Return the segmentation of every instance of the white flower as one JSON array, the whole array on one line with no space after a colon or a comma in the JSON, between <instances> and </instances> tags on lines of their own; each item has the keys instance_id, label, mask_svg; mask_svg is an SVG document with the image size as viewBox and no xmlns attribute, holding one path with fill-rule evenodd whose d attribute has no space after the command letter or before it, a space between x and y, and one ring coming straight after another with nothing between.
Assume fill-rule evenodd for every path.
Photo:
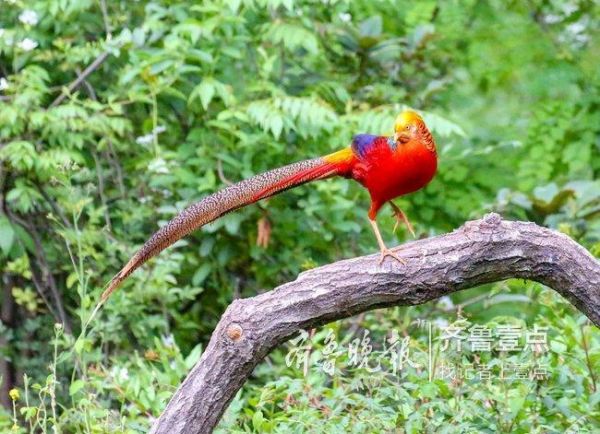
<instances>
[{"instance_id":1,"label":"white flower","mask_svg":"<svg viewBox=\"0 0 600 434\"><path fill-rule=\"evenodd\" d=\"M146 135L137 137L136 139L136 143L142 145L146 145L152 143L154 139L154 135L152 134L148 134Z\"/></svg>"},{"instance_id":2,"label":"white flower","mask_svg":"<svg viewBox=\"0 0 600 434\"><path fill-rule=\"evenodd\" d=\"M0 77L0 91L2 91L8 89L10 86L8 81L6 78L2 77L1 79Z\"/></svg>"},{"instance_id":3,"label":"white flower","mask_svg":"<svg viewBox=\"0 0 600 434\"><path fill-rule=\"evenodd\" d=\"M174 336L171 334L167 335L165 335L161 336L162 341L165 346L170 347L174 346L175 342Z\"/></svg>"},{"instance_id":4,"label":"white flower","mask_svg":"<svg viewBox=\"0 0 600 434\"><path fill-rule=\"evenodd\" d=\"M562 9L565 15L568 16L572 15L572 14L578 10L578 5L575 3L565 3L564 5L563 3Z\"/></svg>"},{"instance_id":5,"label":"white flower","mask_svg":"<svg viewBox=\"0 0 600 434\"><path fill-rule=\"evenodd\" d=\"M155 173L160 174L168 174L169 172L166 161L165 160L161 158L157 158L157 159L151 161L148 166L148 170Z\"/></svg>"},{"instance_id":6,"label":"white flower","mask_svg":"<svg viewBox=\"0 0 600 434\"><path fill-rule=\"evenodd\" d=\"M581 43L579 44L584 44L588 42L589 42L589 36L585 34L577 34L574 38L576 42Z\"/></svg>"},{"instance_id":7,"label":"white flower","mask_svg":"<svg viewBox=\"0 0 600 434\"><path fill-rule=\"evenodd\" d=\"M585 31L586 30L586 26L584 22L580 21L571 24L566 27L566 31L572 35L576 35Z\"/></svg>"},{"instance_id":8,"label":"white flower","mask_svg":"<svg viewBox=\"0 0 600 434\"><path fill-rule=\"evenodd\" d=\"M339 19L344 22L350 22L352 19L352 15L349 13L340 13L339 15Z\"/></svg>"},{"instance_id":9,"label":"white flower","mask_svg":"<svg viewBox=\"0 0 600 434\"><path fill-rule=\"evenodd\" d=\"M127 380L129 379L128 370L128 369L124 367L122 368L118 367L111 369L112 376L117 380L122 382Z\"/></svg>"},{"instance_id":10,"label":"white flower","mask_svg":"<svg viewBox=\"0 0 600 434\"><path fill-rule=\"evenodd\" d=\"M38 46L37 42L29 38L24 38L19 44L20 48L24 50L25 51L30 51L34 49Z\"/></svg>"},{"instance_id":11,"label":"white flower","mask_svg":"<svg viewBox=\"0 0 600 434\"><path fill-rule=\"evenodd\" d=\"M18 17L21 22L26 25L35 26L38 22L39 21L38 16L36 12L32 10L24 10Z\"/></svg>"},{"instance_id":12,"label":"white flower","mask_svg":"<svg viewBox=\"0 0 600 434\"><path fill-rule=\"evenodd\" d=\"M5 29L1 28L0 29L0 37L1 39L4 33L5 33Z\"/></svg>"},{"instance_id":13,"label":"white flower","mask_svg":"<svg viewBox=\"0 0 600 434\"><path fill-rule=\"evenodd\" d=\"M554 24L559 22L562 21L563 18L561 16L553 14L549 14L544 17L544 21L548 24Z\"/></svg>"},{"instance_id":14,"label":"white flower","mask_svg":"<svg viewBox=\"0 0 600 434\"><path fill-rule=\"evenodd\" d=\"M434 319L433 323L436 327L440 329L444 329L448 327L449 323L446 319L440 317L435 319Z\"/></svg>"},{"instance_id":15,"label":"white flower","mask_svg":"<svg viewBox=\"0 0 600 434\"><path fill-rule=\"evenodd\" d=\"M447 296L443 296L445 297L441 297L438 301L438 306L444 310L452 310L455 306L451 298Z\"/></svg>"},{"instance_id":16,"label":"white flower","mask_svg":"<svg viewBox=\"0 0 600 434\"><path fill-rule=\"evenodd\" d=\"M128 370L127 368L122 368L120 372L119 377L121 380L125 380L129 379Z\"/></svg>"},{"instance_id":17,"label":"white flower","mask_svg":"<svg viewBox=\"0 0 600 434\"><path fill-rule=\"evenodd\" d=\"M162 133L166 131L166 127L162 126L156 126L158 127L154 128L152 132L143 136L140 136L136 138L136 143L143 145L151 144L154 140L158 134Z\"/></svg>"}]
</instances>

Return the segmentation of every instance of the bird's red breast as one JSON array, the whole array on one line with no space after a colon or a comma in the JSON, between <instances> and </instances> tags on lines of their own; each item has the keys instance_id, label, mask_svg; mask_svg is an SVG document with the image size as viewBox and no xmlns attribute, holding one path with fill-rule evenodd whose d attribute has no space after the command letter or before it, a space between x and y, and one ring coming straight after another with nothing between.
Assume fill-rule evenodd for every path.
<instances>
[{"instance_id":1,"label":"bird's red breast","mask_svg":"<svg viewBox=\"0 0 600 434\"><path fill-rule=\"evenodd\" d=\"M424 144L417 141L413 141L403 144L393 144L389 138L380 136L375 138L372 145L355 164L352 170L352 177L367 188L371 196L372 205L369 217L374 218L380 207L388 201L400 196L419 190L428 184L434 176L437 169L437 157L435 151L430 149Z\"/></svg>"},{"instance_id":2,"label":"bird's red breast","mask_svg":"<svg viewBox=\"0 0 600 434\"><path fill-rule=\"evenodd\" d=\"M370 194L372 202L369 217L374 219L380 207L388 201L400 196L419 190L428 184L435 175L437 168L437 156L435 143L429 131L420 116L413 112L405 112L398 119L395 126L396 133L391 137L362 134L355 136L351 147L324 158L348 166L346 176L354 179L366 187Z\"/></svg>"}]
</instances>

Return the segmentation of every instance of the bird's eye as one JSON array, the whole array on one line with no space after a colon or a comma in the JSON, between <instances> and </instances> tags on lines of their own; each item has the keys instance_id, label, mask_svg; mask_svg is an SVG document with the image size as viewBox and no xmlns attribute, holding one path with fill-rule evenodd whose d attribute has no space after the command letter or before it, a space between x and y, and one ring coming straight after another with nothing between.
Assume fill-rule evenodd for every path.
<instances>
[{"instance_id":1,"label":"bird's eye","mask_svg":"<svg viewBox=\"0 0 600 434\"><path fill-rule=\"evenodd\" d=\"M410 126L408 125L406 125L405 129L408 130L410 130Z\"/></svg>"}]
</instances>

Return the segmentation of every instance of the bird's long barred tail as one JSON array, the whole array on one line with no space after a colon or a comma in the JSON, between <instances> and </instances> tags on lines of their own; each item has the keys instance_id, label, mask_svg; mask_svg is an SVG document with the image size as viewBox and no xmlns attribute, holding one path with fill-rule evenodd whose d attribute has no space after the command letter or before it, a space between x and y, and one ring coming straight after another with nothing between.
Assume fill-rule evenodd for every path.
<instances>
[{"instance_id":1,"label":"bird's long barred tail","mask_svg":"<svg viewBox=\"0 0 600 434\"><path fill-rule=\"evenodd\" d=\"M338 174L340 170L340 165L325 161L322 157L295 163L263 173L227 187L207 197L185 209L154 234L111 281L101 297L102 304L124 279L148 260L186 235L198 228L215 220L224 214L282 191L302 184L312 180L323 179Z\"/></svg>"}]
</instances>

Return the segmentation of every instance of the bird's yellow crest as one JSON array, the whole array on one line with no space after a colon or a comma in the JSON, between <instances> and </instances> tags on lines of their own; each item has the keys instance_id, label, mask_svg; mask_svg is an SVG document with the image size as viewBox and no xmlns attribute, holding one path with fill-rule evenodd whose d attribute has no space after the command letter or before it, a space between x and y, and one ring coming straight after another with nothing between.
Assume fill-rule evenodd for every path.
<instances>
[{"instance_id":1,"label":"bird's yellow crest","mask_svg":"<svg viewBox=\"0 0 600 434\"><path fill-rule=\"evenodd\" d=\"M394 130L398 133L406 129L407 126L417 125L424 122L421 116L417 113L413 111L408 110L400 113L396 119L394 126Z\"/></svg>"}]
</instances>

